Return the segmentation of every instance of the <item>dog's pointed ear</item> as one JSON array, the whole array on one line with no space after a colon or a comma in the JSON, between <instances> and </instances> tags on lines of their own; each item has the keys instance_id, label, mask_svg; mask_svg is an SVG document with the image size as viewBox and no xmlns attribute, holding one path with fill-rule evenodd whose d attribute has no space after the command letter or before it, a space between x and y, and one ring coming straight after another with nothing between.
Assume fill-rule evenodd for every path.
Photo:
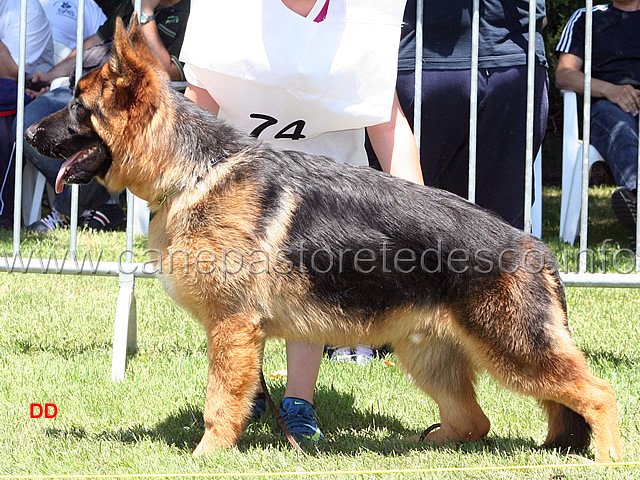
<instances>
[{"instance_id":1,"label":"dog's pointed ear","mask_svg":"<svg viewBox=\"0 0 640 480\"><path fill-rule=\"evenodd\" d=\"M133 86L144 78L148 81L157 76L159 71L163 70L158 61L149 48L138 21L136 13L133 13L128 30L125 29L122 19L117 17L110 62L110 70L118 76L117 84L121 87Z\"/></svg>"},{"instance_id":2,"label":"dog's pointed ear","mask_svg":"<svg viewBox=\"0 0 640 480\"><path fill-rule=\"evenodd\" d=\"M114 88L114 98L124 106L136 103L140 105L144 103L151 104L156 97L149 94L150 90L154 92L162 88L162 84L168 80L168 75L149 47L137 19L137 15L134 12L128 30L125 29L122 19L117 17L112 46L111 56L108 67L109 72L105 77Z\"/></svg>"},{"instance_id":3,"label":"dog's pointed ear","mask_svg":"<svg viewBox=\"0 0 640 480\"><path fill-rule=\"evenodd\" d=\"M112 51L109 63L109 66L112 72L118 75L119 83L124 86L131 81L131 74L128 59L132 50L132 45L126 32L124 26L122 19L119 16L116 20L115 31L113 40Z\"/></svg>"},{"instance_id":4,"label":"dog's pointed ear","mask_svg":"<svg viewBox=\"0 0 640 480\"><path fill-rule=\"evenodd\" d=\"M164 72L164 69L149 47L146 39L138 21L138 15L134 12L129 23L129 27L126 31L121 18L116 18L116 27L114 36L110 62L111 71L117 75L120 79L119 83L123 86L127 85L140 76L156 75L156 72Z\"/></svg>"},{"instance_id":5,"label":"dog's pointed ear","mask_svg":"<svg viewBox=\"0 0 640 480\"><path fill-rule=\"evenodd\" d=\"M140 28L139 20L138 17L138 13L134 11L131 16L130 18L128 30L129 32L135 28Z\"/></svg>"},{"instance_id":6,"label":"dog's pointed ear","mask_svg":"<svg viewBox=\"0 0 640 480\"><path fill-rule=\"evenodd\" d=\"M130 41L133 46L136 53L147 61L154 65L161 67L161 65L149 46L138 19L138 15L135 11L131 17L127 31Z\"/></svg>"}]
</instances>

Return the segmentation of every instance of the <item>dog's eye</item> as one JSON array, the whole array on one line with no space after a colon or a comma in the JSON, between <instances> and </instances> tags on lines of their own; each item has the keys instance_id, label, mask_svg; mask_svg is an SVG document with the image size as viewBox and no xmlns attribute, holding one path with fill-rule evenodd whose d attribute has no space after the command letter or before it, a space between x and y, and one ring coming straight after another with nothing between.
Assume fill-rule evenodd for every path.
<instances>
[{"instance_id":1,"label":"dog's eye","mask_svg":"<svg viewBox=\"0 0 640 480\"><path fill-rule=\"evenodd\" d=\"M69 109L70 117L75 124L80 125L87 124L90 120L90 113L82 103L74 99L68 106Z\"/></svg>"},{"instance_id":2,"label":"dog's eye","mask_svg":"<svg viewBox=\"0 0 640 480\"><path fill-rule=\"evenodd\" d=\"M79 108L83 108L85 107L82 101L77 97L73 98L70 104L70 108L75 110Z\"/></svg>"}]
</instances>

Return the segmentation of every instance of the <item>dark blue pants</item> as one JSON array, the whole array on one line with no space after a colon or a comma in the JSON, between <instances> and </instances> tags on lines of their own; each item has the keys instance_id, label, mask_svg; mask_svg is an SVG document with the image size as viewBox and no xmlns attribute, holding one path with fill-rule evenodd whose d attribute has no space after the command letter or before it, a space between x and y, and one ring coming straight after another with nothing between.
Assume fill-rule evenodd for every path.
<instances>
[{"instance_id":1,"label":"dark blue pants","mask_svg":"<svg viewBox=\"0 0 640 480\"><path fill-rule=\"evenodd\" d=\"M524 205L526 126L527 66L504 68L480 69L478 76L478 115L477 150L476 203L497 213L514 226L524 228ZM420 157L425 184L445 189L466 198L468 193L470 84L470 70L424 70L422 82L422 117ZM545 134L548 112L548 79L546 69L539 65L536 70L534 113L534 158ZM400 103L411 125L413 125L414 95L414 72L399 72L397 86Z\"/></svg>"},{"instance_id":2,"label":"dark blue pants","mask_svg":"<svg viewBox=\"0 0 640 480\"><path fill-rule=\"evenodd\" d=\"M12 127L16 114L17 105L18 101L17 96L17 81L6 78L0 78L0 221L3 226L7 226L13 222L14 206L15 169L14 146L15 135ZM29 102L30 98L25 95L24 99L25 105Z\"/></svg>"},{"instance_id":3,"label":"dark blue pants","mask_svg":"<svg viewBox=\"0 0 640 480\"><path fill-rule=\"evenodd\" d=\"M631 190L637 190L638 166L638 117L624 111L617 105L602 98L593 104L591 110L591 143L603 157L610 168L618 185L625 186Z\"/></svg>"},{"instance_id":4,"label":"dark blue pants","mask_svg":"<svg viewBox=\"0 0 640 480\"><path fill-rule=\"evenodd\" d=\"M16 114L0 116L0 147L0 216L4 221L3 223L13 222L14 202L15 166L15 160L12 155L14 147L14 135L12 129L12 125Z\"/></svg>"}]
</instances>

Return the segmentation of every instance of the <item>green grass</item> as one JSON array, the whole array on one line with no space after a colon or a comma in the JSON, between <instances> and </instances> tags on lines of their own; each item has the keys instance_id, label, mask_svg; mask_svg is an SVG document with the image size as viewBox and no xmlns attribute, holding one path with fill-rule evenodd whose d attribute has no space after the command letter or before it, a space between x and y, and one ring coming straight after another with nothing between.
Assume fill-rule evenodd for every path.
<instances>
[{"instance_id":1,"label":"green grass","mask_svg":"<svg viewBox=\"0 0 640 480\"><path fill-rule=\"evenodd\" d=\"M205 339L201 328L166 296L156 280L140 280L135 283L138 309L138 351L130 356L124 383L110 381L112 328L118 287L118 279L52 275L26 275L0 273L0 294L4 301L0 316L0 475L137 474L171 474L358 471L527 465L576 464L584 461L538 448L546 434L544 415L533 400L507 392L486 376L479 377L478 397L493 426L487 439L481 442L436 448L404 440L439 419L435 404L408 381L399 368L377 360L363 366L323 362L315 400L326 442L302 456L293 451L282 437L270 412L262 421L250 424L237 447L195 460L191 455L203 432L202 410L207 368ZM627 461L640 461L640 300L637 289L571 289L567 291L571 328L595 373L611 382L618 397L620 422ZM640 477L640 466L606 469L555 467L546 469L412 473L344 474L335 478L540 479L558 478L571 479L630 479ZM625 247L625 232L616 225L608 205L609 189L592 189L590 248L611 237L611 248ZM80 255L102 251L104 260L115 260L124 246L123 233L79 234ZM544 237L556 254L575 251L557 242L559 191L548 188L545 199ZM22 254L34 251L65 253L66 234L25 236ZM269 341L264 366L266 374L285 368L282 341ZM56 403L59 415L53 419L29 419L29 404ZM266 379L277 403L285 390L283 379ZM0 233L0 248L10 252L10 231ZM146 241L136 238L136 254L141 260ZM310 478L333 478L327 474Z\"/></svg>"},{"instance_id":2,"label":"green grass","mask_svg":"<svg viewBox=\"0 0 640 480\"><path fill-rule=\"evenodd\" d=\"M613 191L613 187L592 187L590 191L588 233L588 243L589 261L587 271L591 273L629 273L635 270L634 254L630 249L626 230L617 220L611 208L610 198ZM543 206L543 238L555 255L559 263L562 272L578 272L578 256L580 239L576 238L574 248L559 240L560 187L545 188Z\"/></svg>"}]
</instances>

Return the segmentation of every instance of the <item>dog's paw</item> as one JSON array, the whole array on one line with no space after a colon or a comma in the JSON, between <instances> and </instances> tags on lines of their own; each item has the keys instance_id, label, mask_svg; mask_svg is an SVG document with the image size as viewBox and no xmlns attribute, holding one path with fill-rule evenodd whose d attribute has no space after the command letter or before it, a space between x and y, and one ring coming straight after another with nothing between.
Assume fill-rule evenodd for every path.
<instances>
[{"instance_id":1,"label":"dog's paw","mask_svg":"<svg viewBox=\"0 0 640 480\"><path fill-rule=\"evenodd\" d=\"M432 425L419 435L412 436L408 439L419 442L423 441L432 444L439 445L443 445L447 443L456 443L470 441L477 441L482 439L488 434L489 428L489 423L485 416L485 421L475 423L466 427L462 427L454 428L449 425L437 423Z\"/></svg>"},{"instance_id":2,"label":"dog's paw","mask_svg":"<svg viewBox=\"0 0 640 480\"><path fill-rule=\"evenodd\" d=\"M216 449L223 448L228 448L233 446L236 443L232 441L224 441L224 437L218 436L206 431L200 442L192 454L194 457L198 457L206 455L213 453Z\"/></svg>"}]
</instances>

